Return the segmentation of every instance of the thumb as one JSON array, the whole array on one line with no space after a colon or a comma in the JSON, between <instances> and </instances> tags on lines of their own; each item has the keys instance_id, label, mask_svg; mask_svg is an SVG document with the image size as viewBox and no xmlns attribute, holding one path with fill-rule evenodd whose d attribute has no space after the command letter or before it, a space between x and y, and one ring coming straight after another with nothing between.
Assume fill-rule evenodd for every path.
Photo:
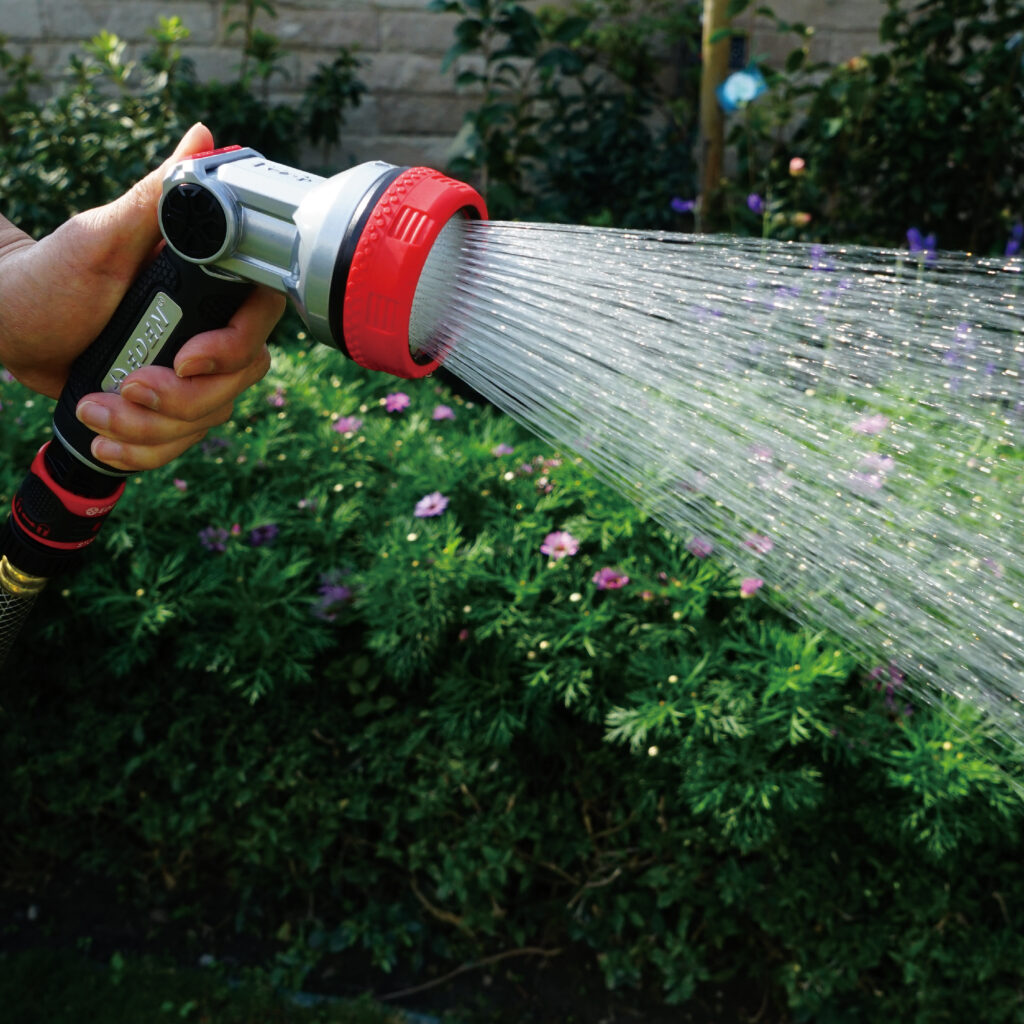
<instances>
[{"instance_id":1,"label":"thumb","mask_svg":"<svg viewBox=\"0 0 1024 1024\"><path fill-rule=\"evenodd\" d=\"M196 122L182 137L171 156L159 167L138 182L121 197L97 211L104 229L110 232L121 253L133 263L143 261L158 243L160 235L156 212L161 193L164 176L174 163L213 148L213 136L205 125Z\"/></svg>"}]
</instances>

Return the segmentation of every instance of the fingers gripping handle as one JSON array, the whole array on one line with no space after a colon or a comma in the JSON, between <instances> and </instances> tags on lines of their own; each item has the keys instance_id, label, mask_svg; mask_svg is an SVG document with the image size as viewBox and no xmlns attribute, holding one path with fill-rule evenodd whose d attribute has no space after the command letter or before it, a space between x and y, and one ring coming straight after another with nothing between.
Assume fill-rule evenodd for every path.
<instances>
[{"instance_id":1,"label":"fingers gripping handle","mask_svg":"<svg viewBox=\"0 0 1024 1024\"><path fill-rule=\"evenodd\" d=\"M76 419L75 410L83 396L100 391L117 392L128 374L145 365L172 366L177 353L186 341L198 333L225 326L250 290L251 285L214 277L165 248L157 259L137 278L102 333L74 364L55 411L54 433L71 455L109 478L125 476L124 472L110 468L92 456L90 446L96 434Z\"/></svg>"},{"instance_id":2,"label":"fingers gripping handle","mask_svg":"<svg viewBox=\"0 0 1024 1024\"><path fill-rule=\"evenodd\" d=\"M74 413L82 396L99 391L116 392L129 373L145 365L171 366L182 345L194 335L226 325L251 289L251 285L213 277L166 249L135 281L101 334L74 364L55 411L53 426L54 439L43 447L14 498L11 515L0 539L0 550L17 568L41 577L49 577L75 559L94 537L123 490L126 473L106 465L94 458L89 447L96 434L79 421Z\"/></svg>"}]
</instances>

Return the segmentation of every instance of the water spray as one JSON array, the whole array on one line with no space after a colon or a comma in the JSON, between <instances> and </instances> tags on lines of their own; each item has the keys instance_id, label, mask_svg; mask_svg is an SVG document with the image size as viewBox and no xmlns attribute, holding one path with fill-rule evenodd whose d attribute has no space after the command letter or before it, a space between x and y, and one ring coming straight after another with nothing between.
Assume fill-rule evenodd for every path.
<instances>
[{"instance_id":1,"label":"water spray","mask_svg":"<svg viewBox=\"0 0 1024 1024\"><path fill-rule=\"evenodd\" d=\"M486 217L484 202L472 188L425 167L403 168L380 162L365 163L327 179L267 160L255 151L235 146L195 156L175 165L165 178L159 209L159 224L167 243L156 260L134 282L102 333L75 362L55 409L52 437L40 450L12 502L11 513L0 534L0 665L46 580L76 564L123 493L128 474L98 461L89 450L95 434L75 417L79 399L95 391L117 392L131 371L150 364L170 366L182 345L196 334L226 325L254 285L262 284L289 296L315 340L344 352L363 367L407 378L424 377L437 367L438 359L422 353L428 340L442 353L447 344L419 311L411 327L417 283L432 248L451 220Z\"/></svg>"},{"instance_id":2,"label":"water spray","mask_svg":"<svg viewBox=\"0 0 1024 1024\"><path fill-rule=\"evenodd\" d=\"M803 245L760 240L487 221L483 201L471 188L428 170L369 162L327 180L267 161L237 147L186 160L169 172L159 210L167 247L131 289L102 336L77 362L54 416L54 437L41 451L15 499L0 546L0 655L45 579L80 556L123 490L125 475L91 458L89 432L73 415L78 400L91 390L115 390L132 369L150 362L168 365L188 337L227 322L253 283L268 285L290 296L314 337L369 368L412 379L444 367L542 438L579 455L601 478L682 539L696 558L715 550L736 565L741 593L767 596L799 621L841 636L849 649L927 702L952 694L984 716L1003 740L1024 741L1024 371L1021 260Z\"/></svg>"},{"instance_id":3,"label":"water spray","mask_svg":"<svg viewBox=\"0 0 1024 1024\"><path fill-rule=\"evenodd\" d=\"M454 278L439 259L425 266L421 289L440 294L451 279L444 316L460 333L444 364L448 370L563 451L576 452L602 479L683 540L697 558L714 552L737 567L737 593L766 598L812 629L829 628L868 667L925 703L953 696L1014 750L1024 735L1024 260L775 242L753 239L490 222L460 226L463 237Z\"/></svg>"}]
</instances>

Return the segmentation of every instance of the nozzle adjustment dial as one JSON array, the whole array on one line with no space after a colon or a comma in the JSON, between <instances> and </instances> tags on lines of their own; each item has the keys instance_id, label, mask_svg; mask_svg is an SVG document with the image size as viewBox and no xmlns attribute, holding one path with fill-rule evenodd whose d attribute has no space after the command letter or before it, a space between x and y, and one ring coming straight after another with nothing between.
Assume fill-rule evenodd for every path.
<instances>
[{"instance_id":1,"label":"nozzle adjustment dial","mask_svg":"<svg viewBox=\"0 0 1024 1024\"><path fill-rule=\"evenodd\" d=\"M228 224L224 209L219 199L210 189L195 183L183 183L169 190L163 198L160 211L162 230L169 243L179 254L187 259L199 262L210 260L222 251L227 240Z\"/></svg>"}]
</instances>

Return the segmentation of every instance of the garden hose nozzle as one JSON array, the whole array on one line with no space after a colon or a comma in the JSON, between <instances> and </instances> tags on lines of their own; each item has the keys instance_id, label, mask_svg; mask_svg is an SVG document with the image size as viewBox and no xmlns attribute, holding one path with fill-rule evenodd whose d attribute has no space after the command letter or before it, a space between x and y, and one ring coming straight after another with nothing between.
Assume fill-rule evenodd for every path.
<instances>
[{"instance_id":1,"label":"garden hose nozzle","mask_svg":"<svg viewBox=\"0 0 1024 1024\"><path fill-rule=\"evenodd\" d=\"M290 296L315 340L341 350L362 366L410 379L425 376L438 366L436 361L416 355L427 339L410 337L410 320L417 282L433 245L448 222L461 216L486 217L483 199L470 187L426 167L406 168L370 161L327 179L265 160L252 150L234 147L180 162L166 177L160 207L160 227L172 251L215 277L267 285Z\"/></svg>"},{"instance_id":2,"label":"garden hose nozzle","mask_svg":"<svg viewBox=\"0 0 1024 1024\"><path fill-rule=\"evenodd\" d=\"M171 366L180 347L195 334L225 326L254 285L266 285L289 296L315 340L340 350L364 367L407 378L424 377L438 366L438 358L421 354L428 344L433 353L447 348L439 333L445 296L416 294L433 247L450 252L453 223L487 216L483 199L469 186L424 167L404 168L372 161L327 178L269 161L253 150L236 146L194 156L175 164L165 177L159 208L160 227L167 244L133 284L101 334L76 361L55 409L52 439L42 447L12 503L11 514L0 532L0 553L14 576L43 581L73 563L92 541L124 489L125 472L99 462L89 450L95 434L77 419L75 410L82 397L96 391L117 392L131 371L150 364ZM0 584L0 641L17 606L20 623L25 597ZM430 288L436 291L436 265Z\"/></svg>"}]
</instances>

